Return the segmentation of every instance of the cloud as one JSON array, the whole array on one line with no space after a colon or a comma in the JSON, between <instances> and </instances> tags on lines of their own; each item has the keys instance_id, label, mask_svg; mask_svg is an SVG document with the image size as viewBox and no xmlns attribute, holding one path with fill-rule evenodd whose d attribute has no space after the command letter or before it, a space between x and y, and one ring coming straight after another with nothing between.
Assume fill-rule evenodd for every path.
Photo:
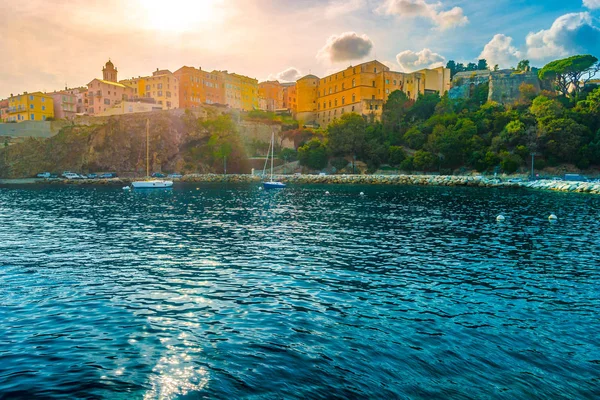
<instances>
[{"instance_id":1,"label":"cloud","mask_svg":"<svg viewBox=\"0 0 600 400\"><path fill-rule=\"evenodd\" d=\"M336 34L329 37L324 47L317 53L317 58L328 60L331 62L340 62L344 61L357 60L369 55L373 47L373 43L367 35L359 35L354 32L345 32L338 36Z\"/></svg>"},{"instance_id":2,"label":"cloud","mask_svg":"<svg viewBox=\"0 0 600 400\"><path fill-rule=\"evenodd\" d=\"M414 18L419 17L429 19L441 30L445 30L453 27L466 25L469 21L467 17L463 14L463 9L459 7L455 7L449 10L440 10L443 5L441 2L435 3L428 3L424 0L386 0L383 4L374 11L383 15L395 15L404 18Z\"/></svg>"},{"instance_id":3,"label":"cloud","mask_svg":"<svg viewBox=\"0 0 600 400\"><path fill-rule=\"evenodd\" d=\"M583 5L589 9L593 10L595 9L599 9L600 7L600 0L583 0Z\"/></svg>"},{"instance_id":4,"label":"cloud","mask_svg":"<svg viewBox=\"0 0 600 400\"><path fill-rule=\"evenodd\" d=\"M326 7L324 13L326 18L332 19L347 14L351 13L360 9L365 5L365 0L337 0L329 3ZM318 9L322 10L321 5Z\"/></svg>"},{"instance_id":5,"label":"cloud","mask_svg":"<svg viewBox=\"0 0 600 400\"><path fill-rule=\"evenodd\" d=\"M502 34L496 34L485 46L479 57L481 59L486 59L490 67L493 68L496 64L503 68L507 68L516 65L523 55L516 47L512 45L513 38Z\"/></svg>"},{"instance_id":6,"label":"cloud","mask_svg":"<svg viewBox=\"0 0 600 400\"><path fill-rule=\"evenodd\" d=\"M276 74L271 74L268 79L271 80L277 80L281 82L293 82L297 80L302 76L301 72L297 69L293 67L290 67Z\"/></svg>"},{"instance_id":7,"label":"cloud","mask_svg":"<svg viewBox=\"0 0 600 400\"><path fill-rule=\"evenodd\" d=\"M400 53L395 57L402 70L406 72L410 72L421 69L428 68L436 68L444 65L446 60L442 55L432 52L429 48L425 48L418 52L407 50Z\"/></svg>"},{"instance_id":8,"label":"cloud","mask_svg":"<svg viewBox=\"0 0 600 400\"><path fill-rule=\"evenodd\" d=\"M528 34L526 39L527 51L527 56L532 59L537 60L547 60L553 57L564 57L575 54L587 53L596 54L600 53L600 28L594 24L594 20L588 12L565 14L555 20L550 29ZM595 2L587 1L587 3L594 4L599 4L598 0L593 1Z\"/></svg>"}]
</instances>

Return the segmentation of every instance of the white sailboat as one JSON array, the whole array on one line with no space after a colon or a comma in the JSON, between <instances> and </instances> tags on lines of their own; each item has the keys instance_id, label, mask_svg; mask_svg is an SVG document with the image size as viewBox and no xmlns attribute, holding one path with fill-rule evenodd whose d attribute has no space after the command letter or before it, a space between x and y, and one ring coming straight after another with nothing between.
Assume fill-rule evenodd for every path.
<instances>
[{"instance_id":1,"label":"white sailboat","mask_svg":"<svg viewBox=\"0 0 600 400\"><path fill-rule=\"evenodd\" d=\"M133 189L165 189L170 188L174 185L172 181L162 180L150 180L149 155L149 119L147 119L146 128L146 179L142 181L136 181L132 183Z\"/></svg>"},{"instance_id":2,"label":"white sailboat","mask_svg":"<svg viewBox=\"0 0 600 400\"><path fill-rule=\"evenodd\" d=\"M270 181L267 182L263 182L264 189L281 189L286 187L286 184L285 184L281 182L274 181L273 176L274 151L274 132L272 132L272 137L270 146L271 160L271 164ZM266 163L268 162L269 154L265 163L265 167L263 170L263 174L264 176L264 171L266 168Z\"/></svg>"}]
</instances>

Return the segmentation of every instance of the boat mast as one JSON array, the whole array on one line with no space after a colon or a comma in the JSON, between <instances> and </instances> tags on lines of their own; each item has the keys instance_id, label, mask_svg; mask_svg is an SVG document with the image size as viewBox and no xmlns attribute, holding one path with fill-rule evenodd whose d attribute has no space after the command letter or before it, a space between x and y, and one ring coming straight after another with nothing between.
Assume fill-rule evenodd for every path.
<instances>
[{"instance_id":1,"label":"boat mast","mask_svg":"<svg viewBox=\"0 0 600 400\"><path fill-rule=\"evenodd\" d=\"M272 131L271 149L272 153L271 162L271 182L273 182L273 171L274 153L274 131Z\"/></svg>"},{"instance_id":2,"label":"boat mast","mask_svg":"<svg viewBox=\"0 0 600 400\"><path fill-rule=\"evenodd\" d=\"M147 119L146 128L146 169L147 173L146 176L148 179L150 175L149 172L149 119Z\"/></svg>"}]
</instances>

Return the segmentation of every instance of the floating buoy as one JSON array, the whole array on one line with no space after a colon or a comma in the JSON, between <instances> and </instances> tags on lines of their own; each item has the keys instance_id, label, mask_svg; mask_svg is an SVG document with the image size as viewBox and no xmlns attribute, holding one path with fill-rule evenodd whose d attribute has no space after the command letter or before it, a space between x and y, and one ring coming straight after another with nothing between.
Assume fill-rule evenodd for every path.
<instances>
[{"instance_id":1,"label":"floating buoy","mask_svg":"<svg viewBox=\"0 0 600 400\"><path fill-rule=\"evenodd\" d=\"M360 196L364 196L365 195L364 192L360 192Z\"/></svg>"},{"instance_id":2,"label":"floating buoy","mask_svg":"<svg viewBox=\"0 0 600 400\"><path fill-rule=\"evenodd\" d=\"M129 186L124 186L122 189L127 191L131 189Z\"/></svg>"},{"instance_id":3,"label":"floating buoy","mask_svg":"<svg viewBox=\"0 0 600 400\"><path fill-rule=\"evenodd\" d=\"M258 189L259 191L264 189L262 188L264 187L259 187Z\"/></svg>"},{"instance_id":4,"label":"floating buoy","mask_svg":"<svg viewBox=\"0 0 600 400\"><path fill-rule=\"evenodd\" d=\"M550 221L554 221L558 220L557 216L555 214L551 214L548 218Z\"/></svg>"},{"instance_id":5,"label":"floating buoy","mask_svg":"<svg viewBox=\"0 0 600 400\"><path fill-rule=\"evenodd\" d=\"M197 190L199 190L198 186L196 189Z\"/></svg>"},{"instance_id":6,"label":"floating buoy","mask_svg":"<svg viewBox=\"0 0 600 400\"><path fill-rule=\"evenodd\" d=\"M328 191L326 191L325 194L328 195L331 193Z\"/></svg>"},{"instance_id":7,"label":"floating buoy","mask_svg":"<svg viewBox=\"0 0 600 400\"><path fill-rule=\"evenodd\" d=\"M505 217L502 215L498 215L496 219L496 221L501 222L505 220Z\"/></svg>"}]
</instances>

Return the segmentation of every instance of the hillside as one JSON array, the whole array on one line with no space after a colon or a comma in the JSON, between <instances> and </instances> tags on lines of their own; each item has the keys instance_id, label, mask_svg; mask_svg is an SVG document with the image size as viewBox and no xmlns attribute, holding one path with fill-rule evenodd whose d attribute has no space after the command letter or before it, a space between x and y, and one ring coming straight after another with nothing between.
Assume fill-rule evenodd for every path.
<instances>
[{"instance_id":1,"label":"hillside","mask_svg":"<svg viewBox=\"0 0 600 400\"><path fill-rule=\"evenodd\" d=\"M120 116L102 120L96 125L72 125L62 128L56 136L46 139L29 138L22 142L0 149L0 178L16 178L29 177L43 171L58 173L68 170L81 173L100 172L116 172L123 176L144 176L146 167L146 120L150 119L150 171L194 173L222 172L223 156L227 156L227 171L233 173L248 173L250 168L247 160L249 143L264 142L270 139L270 129L281 130L280 126L272 127L257 121L241 121L227 114L197 115L188 111L184 113L158 112Z\"/></svg>"}]
</instances>

